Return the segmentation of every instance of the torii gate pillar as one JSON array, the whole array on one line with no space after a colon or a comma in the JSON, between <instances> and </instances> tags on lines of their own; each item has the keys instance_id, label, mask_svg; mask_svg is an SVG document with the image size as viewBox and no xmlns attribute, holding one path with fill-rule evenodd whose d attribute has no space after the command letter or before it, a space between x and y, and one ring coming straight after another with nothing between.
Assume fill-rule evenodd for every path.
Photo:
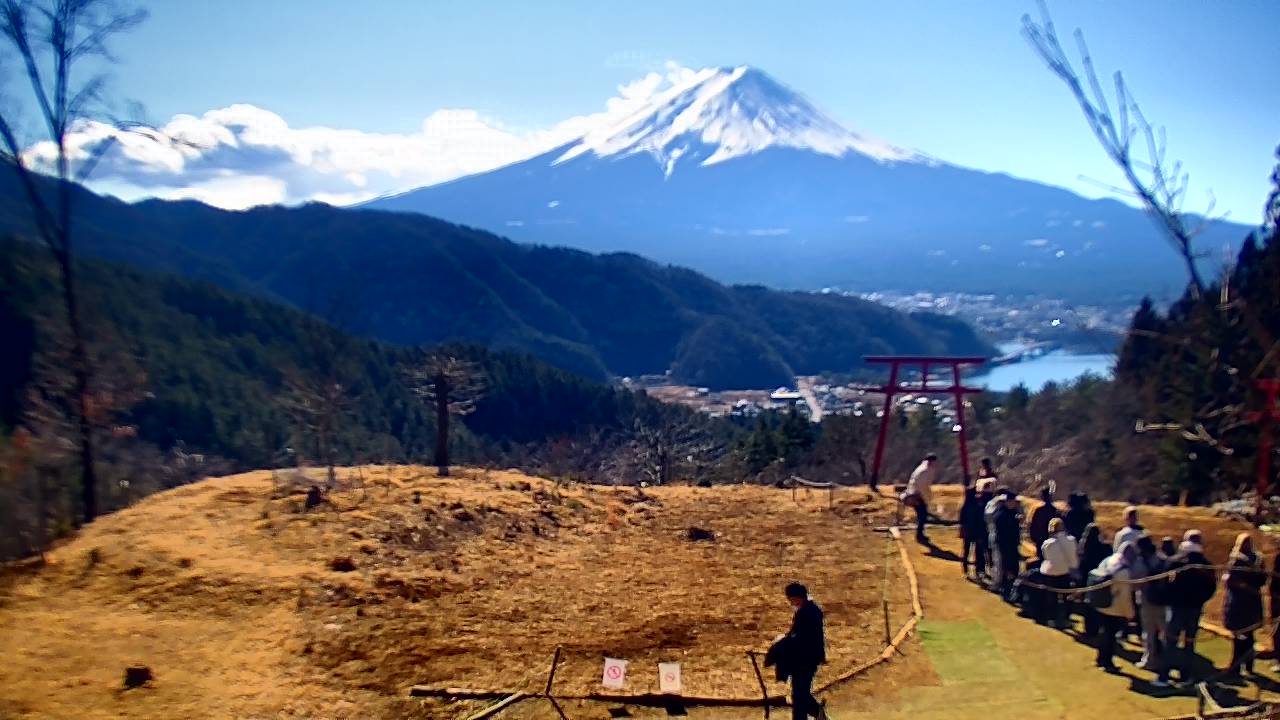
<instances>
[{"instance_id":1,"label":"torii gate pillar","mask_svg":"<svg viewBox=\"0 0 1280 720\"><path fill-rule=\"evenodd\" d=\"M1270 466L1273 447L1272 438L1272 424L1280 419L1280 410L1277 406L1277 398L1280 394L1280 380L1274 379L1255 380L1255 385L1263 394L1265 398L1264 410L1249 413L1248 419L1254 422L1260 423L1260 434L1258 450L1256 490L1256 513L1260 522L1270 477Z\"/></svg>"}]
</instances>

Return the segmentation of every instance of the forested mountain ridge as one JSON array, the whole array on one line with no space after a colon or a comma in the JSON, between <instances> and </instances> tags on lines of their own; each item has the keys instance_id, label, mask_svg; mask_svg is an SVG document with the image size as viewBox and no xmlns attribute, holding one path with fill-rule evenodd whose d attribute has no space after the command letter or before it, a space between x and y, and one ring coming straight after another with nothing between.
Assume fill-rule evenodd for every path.
<instances>
[{"instance_id":1,"label":"forested mountain ridge","mask_svg":"<svg viewBox=\"0 0 1280 720\"><path fill-rule=\"evenodd\" d=\"M282 454L288 446L307 456L295 423L281 402L291 377L313 375L325 363L336 359L347 399L335 446L343 463L419 461L430 456L435 426L429 410L414 396L406 371L422 360L423 351L349 336L300 311L269 300L235 294L206 283L86 259L79 264L78 286L94 346L106 353L98 370L104 382L117 382L120 374L139 386L138 402L122 413L141 439L165 451L176 446L225 458L235 468L275 467L292 461ZM690 414L638 394L594 383L525 355L470 346L452 350L472 363L483 378L485 391L462 429L454 425L462 459L500 460L513 449L588 432L629 431L636 419L664 413ZM0 428L25 424L29 393L40 381L40 353L56 343L58 279L42 247L0 238L0 331L6 342L0 369Z\"/></svg>"},{"instance_id":2,"label":"forested mountain ridge","mask_svg":"<svg viewBox=\"0 0 1280 720\"><path fill-rule=\"evenodd\" d=\"M593 378L672 372L676 379L716 387L764 387L788 383L795 374L857 370L864 354L917 353L994 354L992 347L961 322L930 314L904 314L857 298L771 290L752 286L724 286L690 270L658 264L630 254L597 255L569 249L517 244L499 236L419 215L339 209L319 204L296 208L264 207L242 212L223 211L194 202L148 201L130 205L77 188L78 246L83 254L207 280L228 288L280 299L322 316L349 331L401 345L461 341L529 352L559 367ZM11 175L0 177L0 231L29 235L26 208ZM725 353L748 360L728 365L722 362Z\"/></svg>"}]
</instances>

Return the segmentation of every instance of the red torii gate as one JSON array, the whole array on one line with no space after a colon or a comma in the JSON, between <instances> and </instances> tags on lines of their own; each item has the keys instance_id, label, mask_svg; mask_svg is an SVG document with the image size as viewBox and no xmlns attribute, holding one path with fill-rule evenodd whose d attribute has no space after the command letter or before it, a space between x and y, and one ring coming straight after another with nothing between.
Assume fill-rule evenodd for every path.
<instances>
[{"instance_id":1,"label":"red torii gate","mask_svg":"<svg viewBox=\"0 0 1280 720\"><path fill-rule=\"evenodd\" d=\"M959 427L958 439L964 482L969 485L971 479L969 464L964 403L964 395L982 393L982 388L965 387L961 383L961 367L981 365L987 361L982 357L929 356L868 356L864 358L867 363L889 365L889 379L885 386L858 386L864 390L884 393L884 404L869 485L873 491L877 488L888 431L894 396L900 394L953 395L956 402L956 423ZM945 387L929 387L929 370L931 366L951 367L952 373L952 385ZM921 380L919 386L899 386L899 369L904 366L921 366Z\"/></svg>"},{"instance_id":2,"label":"red torii gate","mask_svg":"<svg viewBox=\"0 0 1280 720\"><path fill-rule=\"evenodd\" d=\"M1280 394L1280 380L1274 379L1255 380L1255 385L1265 396L1264 410L1248 413L1248 420L1260 424L1260 434L1257 465L1257 511L1260 520L1270 476L1270 467L1272 451L1272 423L1280 420L1280 408L1277 408L1277 399Z\"/></svg>"}]
</instances>

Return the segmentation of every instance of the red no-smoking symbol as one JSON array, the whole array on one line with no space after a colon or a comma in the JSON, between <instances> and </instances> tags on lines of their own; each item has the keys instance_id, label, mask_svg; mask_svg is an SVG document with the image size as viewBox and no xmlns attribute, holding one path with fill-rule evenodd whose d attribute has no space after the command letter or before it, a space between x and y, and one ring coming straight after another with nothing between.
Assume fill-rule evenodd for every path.
<instances>
[{"instance_id":1,"label":"red no-smoking symbol","mask_svg":"<svg viewBox=\"0 0 1280 720\"><path fill-rule=\"evenodd\" d=\"M669 681L674 681L675 677L675 673L669 672L665 674L665 679Z\"/></svg>"},{"instance_id":2,"label":"red no-smoking symbol","mask_svg":"<svg viewBox=\"0 0 1280 720\"><path fill-rule=\"evenodd\" d=\"M606 674L612 679L619 679L622 675L622 667L614 665L609 667L606 671Z\"/></svg>"}]
</instances>

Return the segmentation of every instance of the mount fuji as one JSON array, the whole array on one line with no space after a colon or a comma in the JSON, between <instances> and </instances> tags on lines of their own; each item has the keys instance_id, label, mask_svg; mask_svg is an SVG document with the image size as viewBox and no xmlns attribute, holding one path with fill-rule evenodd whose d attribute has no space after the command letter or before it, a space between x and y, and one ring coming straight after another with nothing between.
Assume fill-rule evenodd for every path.
<instances>
[{"instance_id":1,"label":"mount fuji","mask_svg":"<svg viewBox=\"0 0 1280 720\"><path fill-rule=\"evenodd\" d=\"M423 213L504 234L518 241L602 251L624 251L695 268L724 281L806 289L834 286L854 290L920 290L1049 295L1075 301L1126 301L1145 293L1173 295L1181 289L1183 272L1172 253L1163 252L1157 229L1143 212L1115 200L1087 199L1064 189L1006 175L960 167L843 127L800 95L756 68L706 68L663 92L627 116L540 155L501 168L371 201L365 208ZM1202 238L1203 248L1239 243L1249 228L1211 221Z\"/></svg>"}]
</instances>

